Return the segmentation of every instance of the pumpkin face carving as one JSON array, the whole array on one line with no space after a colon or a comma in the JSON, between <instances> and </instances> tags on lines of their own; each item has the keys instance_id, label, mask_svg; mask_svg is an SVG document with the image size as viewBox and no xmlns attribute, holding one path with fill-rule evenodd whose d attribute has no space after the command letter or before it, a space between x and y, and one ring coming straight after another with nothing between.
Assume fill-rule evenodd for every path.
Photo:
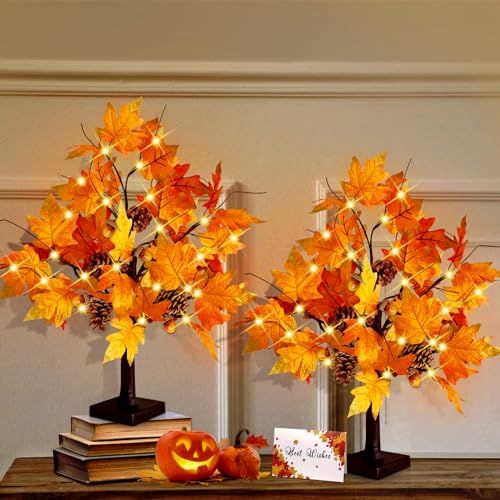
<instances>
[{"instance_id":1,"label":"pumpkin face carving","mask_svg":"<svg viewBox=\"0 0 500 500\"><path fill-rule=\"evenodd\" d=\"M219 452L217 444L214 438L209 434L204 432L186 431L169 431L162 436L158 442L156 448L156 461L161 471L172 481L184 481L201 480L206 479L211 476L217 467L219 456Z\"/></svg>"}]
</instances>

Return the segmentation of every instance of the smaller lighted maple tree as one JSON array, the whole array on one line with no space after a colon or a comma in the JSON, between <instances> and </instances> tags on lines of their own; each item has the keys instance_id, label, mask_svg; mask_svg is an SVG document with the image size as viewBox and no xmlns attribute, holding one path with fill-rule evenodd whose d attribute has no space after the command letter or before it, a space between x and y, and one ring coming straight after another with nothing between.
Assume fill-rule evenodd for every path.
<instances>
[{"instance_id":1,"label":"smaller lighted maple tree","mask_svg":"<svg viewBox=\"0 0 500 500\"><path fill-rule=\"evenodd\" d=\"M25 320L44 319L58 327L64 327L68 319L76 312L89 314L91 326L104 331L109 324L117 330L106 337L109 343L104 356L104 362L125 357L130 365L145 337L145 327L152 322L160 322L168 333L173 334L179 324L192 327L212 356L216 358L216 345L211 333L212 328L226 321L238 306L249 302L254 296L240 283L233 283L232 273L224 271L225 258L242 250L241 236L257 219L240 209L223 209L220 164L208 182L197 175L187 175L191 165L178 161L177 146L166 144L166 135L158 118L146 121L139 117L141 98L116 109L109 103L104 115L104 126L97 129L97 139L71 149L67 159L84 157L85 167L65 184L54 188L62 204L50 193L44 202L39 217L28 216L30 241L24 243L23 248L0 259L4 286L1 292L3 298L26 294L33 303ZM132 197L129 182L134 177L143 180L143 193Z\"/></svg>"},{"instance_id":2,"label":"smaller lighted maple tree","mask_svg":"<svg viewBox=\"0 0 500 500\"><path fill-rule=\"evenodd\" d=\"M499 354L500 350L491 345L489 337L478 337L479 324L469 326L468 317L472 309L486 302L485 292L499 273L489 262L468 262L473 250L466 255L466 220L464 216L454 236L433 226L435 218L425 218L421 209L422 201L413 199L403 171L389 176L384 167L385 153L367 161L364 168L356 157L352 159L348 181L342 183L343 195L334 192L315 206L313 212L329 210L332 216L326 227L299 241L309 260L294 245L283 270L272 271L278 295L247 312L245 321L249 323L246 353L272 347L279 358L269 373L275 374L288 372L302 380L308 381L320 362L333 368L337 383L351 384L354 377L361 384L351 391L354 396L348 416L366 412L370 407L376 419L385 396L389 397L391 379L396 376L407 376L412 386L418 387L424 379L437 382L445 391L459 412L463 410L454 384L476 372L472 365L479 365L483 359ZM376 259L373 240L379 229L385 229L394 240ZM380 210L376 221L370 228L362 219L362 208ZM442 254L447 251L447 262Z\"/></svg>"}]
</instances>

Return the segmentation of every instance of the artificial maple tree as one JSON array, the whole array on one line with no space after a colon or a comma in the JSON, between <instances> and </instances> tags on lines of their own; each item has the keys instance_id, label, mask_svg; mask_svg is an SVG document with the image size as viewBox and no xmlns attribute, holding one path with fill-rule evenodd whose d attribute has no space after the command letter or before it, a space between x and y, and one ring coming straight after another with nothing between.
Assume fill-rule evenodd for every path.
<instances>
[{"instance_id":1,"label":"artificial maple tree","mask_svg":"<svg viewBox=\"0 0 500 500\"><path fill-rule=\"evenodd\" d=\"M108 323L115 331L107 336L108 346L104 356L104 362L125 357L131 365L145 337L145 327L151 322L160 322L168 334L174 334L179 323L191 327L215 359L216 345L211 333L213 327L226 321L237 307L253 300L243 283L234 283L232 274L223 268L226 257L243 249L240 236L259 220L240 209L225 209L222 201L221 168L219 164L208 182L197 175L187 175L191 165L179 161L176 146L166 143L166 135L158 117L145 122L140 116L141 98L117 108L108 103L104 116L104 126L96 130L96 139L72 148L67 159L83 158L84 167L45 199L39 216L28 216L30 241L24 242L22 248L0 259L4 286L1 292L3 298L26 294L33 303L25 320L44 319L58 327L64 327L68 319L76 312L89 314L91 326L104 331ZM143 193L133 196L128 182L134 177L143 180Z\"/></svg>"},{"instance_id":2,"label":"artificial maple tree","mask_svg":"<svg viewBox=\"0 0 500 500\"><path fill-rule=\"evenodd\" d=\"M455 383L475 373L482 360L499 354L500 349L490 344L490 337L478 337L479 325L469 325L470 311L486 302L485 291L500 273L488 262L468 262L474 250L466 254L466 218L462 219L455 235L434 227L435 218L426 218L421 209L422 201L413 198L404 172L389 176L385 169L385 153L362 163L353 157L348 181L342 182L342 193L331 191L331 195L316 204L312 212L328 210L331 217L325 228L298 242L303 251L293 247L282 271L273 270L274 286L280 293L246 312L248 340L244 352L273 348L278 358L270 374L287 372L307 382L320 362L332 368L337 382L350 384L355 378L360 384L351 391L354 396L348 416L365 412L370 408L376 420L384 398L389 397L391 378L405 375L415 388L424 380L434 381L444 389L458 411L462 411ZM393 241L376 256L374 236L385 229ZM363 220L363 209L378 210L378 220L370 227Z\"/></svg>"}]
</instances>

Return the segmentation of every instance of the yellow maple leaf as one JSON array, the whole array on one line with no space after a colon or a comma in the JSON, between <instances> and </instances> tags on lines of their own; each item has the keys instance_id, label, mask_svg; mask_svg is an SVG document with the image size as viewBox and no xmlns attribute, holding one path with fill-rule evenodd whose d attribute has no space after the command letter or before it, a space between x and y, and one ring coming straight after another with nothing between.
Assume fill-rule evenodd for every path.
<instances>
[{"instance_id":1,"label":"yellow maple leaf","mask_svg":"<svg viewBox=\"0 0 500 500\"><path fill-rule=\"evenodd\" d=\"M202 246L199 250L206 258L209 258L216 255L220 257L225 257L228 255L237 253L246 246L238 239L242 233L239 231L232 231L228 228L224 226L215 226L208 231L199 235L199 239Z\"/></svg>"},{"instance_id":2,"label":"yellow maple leaf","mask_svg":"<svg viewBox=\"0 0 500 500\"><path fill-rule=\"evenodd\" d=\"M193 281L196 273L199 262L196 258L197 251L195 246L190 243L180 241L173 243L165 236L160 235L157 242L155 259L146 263L146 266L149 270L152 280L161 283L164 290L172 290L176 289L180 286Z\"/></svg>"},{"instance_id":3,"label":"yellow maple leaf","mask_svg":"<svg viewBox=\"0 0 500 500\"><path fill-rule=\"evenodd\" d=\"M49 279L47 285L40 285L40 291L32 296L34 303L24 319L27 320L46 319L57 327L62 326L65 322L73 314L73 307L80 303L80 298L79 294L75 293L71 286L72 284L71 280L65 276L61 274L57 277Z\"/></svg>"},{"instance_id":4,"label":"yellow maple leaf","mask_svg":"<svg viewBox=\"0 0 500 500\"><path fill-rule=\"evenodd\" d=\"M373 272L371 265L366 255L363 262L363 266L361 274L361 283L355 293L360 300L354 307L359 314L364 316L371 314L376 311L380 292L380 285L377 285L377 274Z\"/></svg>"},{"instance_id":5,"label":"yellow maple leaf","mask_svg":"<svg viewBox=\"0 0 500 500\"><path fill-rule=\"evenodd\" d=\"M135 149L141 141L144 134L136 130L142 124L142 120L139 115L142 97L121 106L119 114L112 104L108 102L104 117L104 128L97 128L97 133L101 141L112 145L118 152L125 153L129 152Z\"/></svg>"},{"instance_id":6,"label":"yellow maple leaf","mask_svg":"<svg viewBox=\"0 0 500 500\"><path fill-rule=\"evenodd\" d=\"M474 307L478 307L482 305L487 301L487 297L483 294L481 286L478 287L473 281L462 280L455 282L455 279L450 287L445 287L445 292L446 296L449 300L444 305L452 312L457 312L461 307L468 311L469 310Z\"/></svg>"},{"instance_id":7,"label":"yellow maple leaf","mask_svg":"<svg viewBox=\"0 0 500 500\"><path fill-rule=\"evenodd\" d=\"M319 354L325 350L316 342L317 337L315 333L306 328L304 330L295 332L292 345L278 349L278 355L280 356L268 374L277 374L290 372L303 381L307 380L311 373L315 371L317 367Z\"/></svg>"},{"instance_id":8,"label":"yellow maple leaf","mask_svg":"<svg viewBox=\"0 0 500 500\"><path fill-rule=\"evenodd\" d=\"M386 155L382 153L366 161L364 170L359 160L355 157L352 158L351 166L349 172L349 181L341 183L346 197L352 200L358 200L363 205L370 207L382 203L384 196L388 190L386 186L380 183L386 179L388 175L384 168L384 164Z\"/></svg>"},{"instance_id":9,"label":"yellow maple leaf","mask_svg":"<svg viewBox=\"0 0 500 500\"><path fill-rule=\"evenodd\" d=\"M129 259L131 256L134 245L135 237L135 231L132 230L132 220L127 217L127 214L123 203L120 203L116 220L116 228L110 239L116 247L109 252L114 261L123 261Z\"/></svg>"},{"instance_id":10,"label":"yellow maple leaf","mask_svg":"<svg viewBox=\"0 0 500 500\"><path fill-rule=\"evenodd\" d=\"M133 322L129 316L114 318L110 323L112 326L120 331L111 334L106 337L109 343L102 362L106 362L121 358L126 351L128 364L132 365L133 361L138 350L139 343L144 344L144 327Z\"/></svg>"},{"instance_id":11,"label":"yellow maple leaf","mask_svg":"<svg viewBox=\"0 0 500 500\"><path fill-rule=\"evenodd\" d=\"M357 373L355 378L364 385L351 389L351 394L355 395L349 409L348 417L365 412L371 407L373 417L377 419L384 397L390 397L390 380L379 378L375 371L371 371Z\"/></svg>"},{"instance_id":12,"label":"yellow maple leaf","mask_svg":"<svg viewBox=\"0 0 500 500\"><path fill-rule=\"evenodd\" d=\"M294 301L305 301L321 297L317 289L321 281L321 269L311 273L310 264L306 262L296 247L294 246L285 264L286 273L273 269L272 273L276 281L276 285L281 289L286 297Z\"/></svg>"},{"instance_id":13,"label":"yellow maple leaf","mask_svg":"<svg viewBox=\"0 0 500 500\"><path fill-rule=\"evenodd\" d=\"M50 193L46 198L40 210L41 218L28 215L27 219L32 231L38 238L42 242L50 248L70 246L77 243L72 236L73 231L75 230L77 221L75 215L66 219L66 209L59 206L54 196Z\"/></svg>"},{"instance_id":14,"label":"yellow maple leaf","mask_svg":"<svg viewBox=\"0 0 500 500\"><path fill-rule=\"evenodd\" d=\"M217 324L221 324L229 318L228 312L235 312L238 306L248 303L253 299L253 294L245 290L244 284L231 284L232 278L232 273L228 272L216 273L206 284L201 290L201 296L195 300L195 310L202 325L205 329L209 330Z\"/></svg>"},{"instance_id":15,"label":"yellow maple leaf","mask_svg":"<svg viewBox=\"0 0 500 500\"><path fill-rule=\"evenodd\" d=\"M294 332L297 328L296 319L291 315L285 314L284 310L276 300L270 299L268 303L263 305L259 305L245 315L246 321L253 321L252 325L247 331L249 338L244 349L244 353L251 352L267 348L270 340L276 349L281 346L280 339L282 339L287 331ZM258 318L262 321L258 322L254 321Z\"/></svg>"},{"instance_id":16,"label":"yellow maple leaf","mask_svg":"<svg viewBox=\"0 0 500 500\"><path fill-rule=\"evenodd\" d=\"M419 297L406 288L403 291L400 307L400 314L394 317L393 320L396 332L399 336L404 337L409 344L420 344L425 338L429 338L438 333L441 327L441 316L442 304L436 297L421 296Z\"/></svg>"}]
</instances>

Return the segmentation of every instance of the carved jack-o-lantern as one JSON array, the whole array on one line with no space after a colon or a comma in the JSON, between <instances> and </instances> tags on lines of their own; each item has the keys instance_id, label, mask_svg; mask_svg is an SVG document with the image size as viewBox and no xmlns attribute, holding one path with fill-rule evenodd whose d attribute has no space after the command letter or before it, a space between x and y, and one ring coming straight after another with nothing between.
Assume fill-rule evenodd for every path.
<instances>
[{"instance_id":1,"label":"carved jack-o-lantern","mask_svg":"<svg viewBox=\"0 0 500 500\"><path fill-rule=\"evenodd\" d=\"M156 447L156 461L161 471L172 481L181 481L202 480L211 476L217 467L219 456L219 450L215 439L209 434L204 432L186 431L169 431L162 436L159 440Z\"/></svg>"}]
</instances>

